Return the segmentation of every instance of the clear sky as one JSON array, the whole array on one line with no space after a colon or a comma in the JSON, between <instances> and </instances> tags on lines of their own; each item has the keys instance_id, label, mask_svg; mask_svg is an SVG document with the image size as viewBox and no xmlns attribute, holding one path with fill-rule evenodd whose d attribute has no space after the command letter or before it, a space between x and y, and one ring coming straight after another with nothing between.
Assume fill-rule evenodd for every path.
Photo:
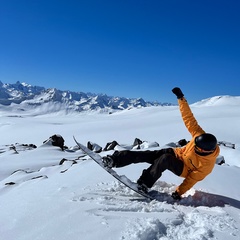
<instances>
[{"instance_id":1,"label":"clear sky","mask_svg":"<svg viewBox=\"0 0 240 240\"><path fill-rule=\"evenodd\" d=\"M83 0L0 0L0 80L4 83L14 83L18 81L48 88L54 87L61 90L67 90L98 93L104 93L111 96L118 96L134 98L141 97L147 100L165 102L176 102L170 90L176 86L181 87L186 97L190 103L214 96L223 95L240 96L240 1L234 0Z\"/></svg>"}]
</instances>

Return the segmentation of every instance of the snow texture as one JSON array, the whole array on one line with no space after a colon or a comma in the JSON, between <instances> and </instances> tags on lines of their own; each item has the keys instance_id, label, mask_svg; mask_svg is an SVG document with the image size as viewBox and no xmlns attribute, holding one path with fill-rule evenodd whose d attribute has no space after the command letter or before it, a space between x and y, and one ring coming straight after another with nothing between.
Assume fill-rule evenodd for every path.
<instances>
[{"instance_id":1,"label":"snow texture","mask_svg":"<svg viewBox=\"0 0 240 240\"><path fill-rule=\"evenodd\" d=\"M159 145L145 145L139 151L159 149L167 144L184 138L188 140L190 136L183 123L177 106L154 107L126 110L112 114L85 113L77 114L44 114L47 110L40 108L35 110L36 116L5 111L1 112L0 131L0 204L1 208L0 219L0 240L44 240L48 239L65 240L94 240L98 239L113 240L170 240L204 240L208 239L229 240L240 240L240 193L239 189L240 175L240 131L239 124L240 120L239 97L222 97L220 102L216 104L217 98L206 100L191 106L193 112L203 129L216 135L219 141L232 144L225 145L221 144L221 154L225 160L225 164L215 166L214 171L205 179L197 184L185 194L181 202L176 202L169 196L183 180L167 170L153 188L162 193L158 200L150 201L127 188L119 182L78 149L72 137L74 135L78 141L85 144L89 141L96 143L103 147L109 142L115 140L123 146L130 146L136 137ZM129 177L132 181L136 181L147 164L136 164L115 170L120 174ZM65 151L53 146L48 142L42 142L54 134L60 134L65 139L65 143L69 148ZM99 153L104 156L114 151Z\"/></svg>"}]
</instances>

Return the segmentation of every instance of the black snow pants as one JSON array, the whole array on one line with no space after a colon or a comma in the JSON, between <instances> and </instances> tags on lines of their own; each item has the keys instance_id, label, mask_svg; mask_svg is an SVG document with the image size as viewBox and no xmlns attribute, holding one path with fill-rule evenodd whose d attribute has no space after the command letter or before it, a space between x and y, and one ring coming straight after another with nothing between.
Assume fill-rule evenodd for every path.
<instances>
[{"instance_id":1,"label":"black snow pants","mask_svg":"<svg viewBox=\"0 0 240 240\"><path fill-rule=\"evenodd\" d=\"M183 170L184 163L176 157L174 152L172 148L167 148L159 150L151 151L131 151L127 150L123 151L116 151L112 156L114 161L115 167L123 167L133 163L140 163L145 162L151 164L149 168L143 170L142 174L139 179L149 188L151 188L157 180L161 177L162 173L167 169L171 171L176 175L180 176Z\"/></svg>"}]
</instances>

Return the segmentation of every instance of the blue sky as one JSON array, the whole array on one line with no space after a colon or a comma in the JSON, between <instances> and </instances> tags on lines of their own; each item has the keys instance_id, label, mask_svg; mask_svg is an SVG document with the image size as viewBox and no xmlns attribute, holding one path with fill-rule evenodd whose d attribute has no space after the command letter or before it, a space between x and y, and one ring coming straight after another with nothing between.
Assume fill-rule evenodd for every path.
<instances>
[{"instance_id":1,"label":"blue sky","mask_svg":"<svg viewBox=\"0 0 240 240\"><path fill-rule=\"evenodd\" d=\"M223 95L240 96L240 2L236 0L126 0L82 0L0 0L0 80L4 83L14 83L18 81L40 86L65 90L99 93L104 93L112 96L141 97L147 100L165 102L176 102L170 90L176 86L181 87L186 97L190 103L214 96Z\"/></svg>"}]
</instances>

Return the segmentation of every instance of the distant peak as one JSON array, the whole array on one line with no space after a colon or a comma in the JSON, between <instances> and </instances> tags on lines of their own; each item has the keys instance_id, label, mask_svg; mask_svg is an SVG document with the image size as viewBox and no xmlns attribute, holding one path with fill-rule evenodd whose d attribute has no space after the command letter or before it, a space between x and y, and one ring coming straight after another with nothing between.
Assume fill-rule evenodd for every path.
<instances>
[{"instance_id":1,"label":"distant peak","mask_svg":"<svg viewBox=\"0 0 240 240\"><path fill-rule=\"evenodd\" d=\"M66 113L73 112L93 111L104 112L113 112L128 109L145 107L154 106L159 106L164 105L157 102L151 102L145 101L142 97L138 98L114 97L103 94L85 93L81 92L65 91L59 90L55 88L46 88L38 86L33 86L24 82L17 81L15 84L0 84L0 104L9 106L9 111L11 107L13 108L20 109L25 112L37 111L39 108L39 114L42 114L52 112L65 111ZM15 103L15 106L10 104ZM171 104L163 104L165 105L169 105Z\"/></svg>"}]
</instances>

